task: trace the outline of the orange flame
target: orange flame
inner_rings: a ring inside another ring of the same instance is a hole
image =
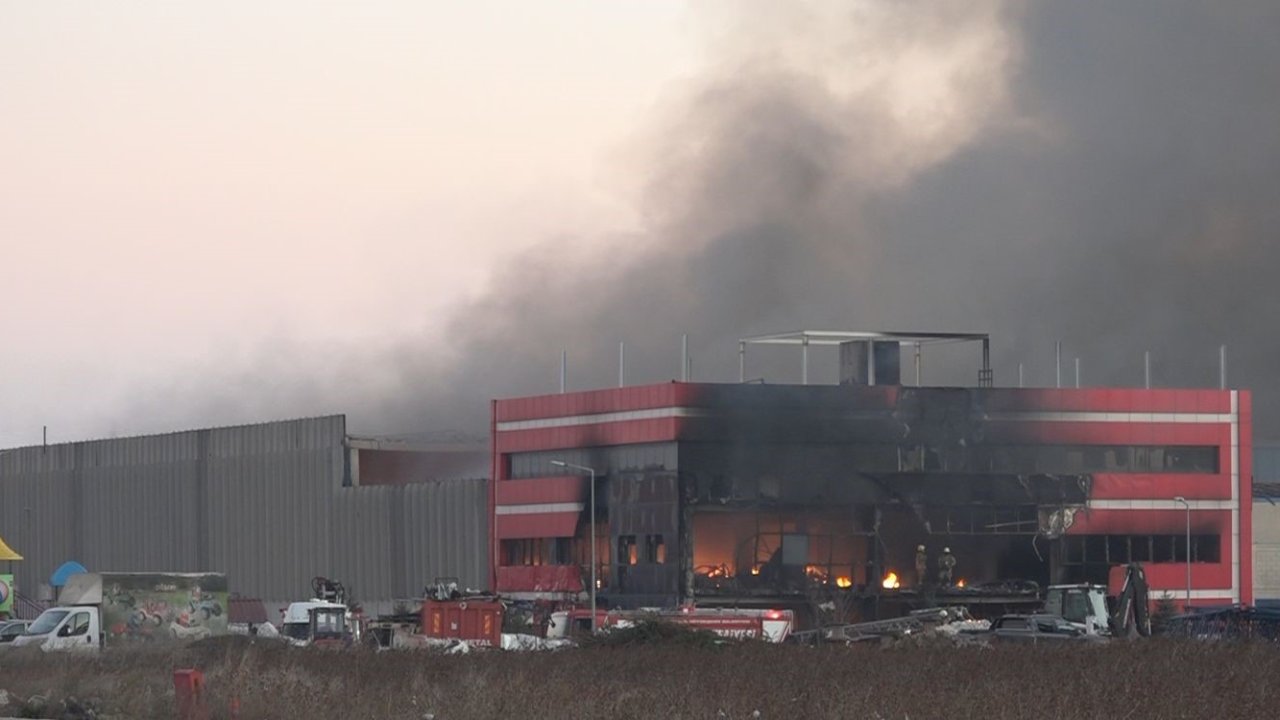
[[[836,583],[837,587],[842,588],[849,588],[852,586],[852,582],[850,578],[845,576],[840,576],[836,578]]]
[[[897,589],[901,587],[899,578],[895,572],[891,571],[883,578],[882,587],[886,589]]]
[[[823,567],[811,564],[806,566],[805,569],[806,575],[812,580],[821,583],[828,583],[828,576]]]
[[[961,588],[967,587],[966,586],[966,582],[963,578],[959,578],[956,583],[956,587]]]

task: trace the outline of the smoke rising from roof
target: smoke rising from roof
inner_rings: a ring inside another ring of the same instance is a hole
[[[1279,44],[1280,8],[1266,1],[1195,5],[983,1],[969,3],[883,2],[733,3],[702,10],[708,33],[708,71],[669,102],[644,137],[644,166],[616,168],[640,179],[643,228],[605,238],[551,239],[496,269],[490,290],[452,317],[447,345],[407,339],[387,353],[334,353],[322,368],[285,359],[226,391],[226,411],[251,393],[271,415],[339,408],[366,430],[485,429],[489,398],[556,391],[559,350],[568,348],[572,389],[614,384],[619,339],[628,342],[628,380],[643,383],[677,378],[679,336],[691,334],[697,380],[736,380],[739,336],[802,328],[991,331],[997,384],[1012,384],[1022,361],[1030,384],[1053,384],[1053,342],[1062,339],[1067,357],[1082,357],[1086,385],[1141,385],[1143,350],[1153,351],[1156,384],[1215,386],[1218,344],[1228,344],[1231,384],[1257,390],[1261,436],[1280,431],[1275,415],[1277,339],[1267,323],[1280,307],[1274,276],[1280,264],[1280,132]],[[280,347],[280,357],[318,354]]]

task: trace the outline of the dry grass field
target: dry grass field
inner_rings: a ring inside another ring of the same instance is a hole
[[[230,717],[231,698],[237,698],[241,718],[390,718],[450,720],[458,718],[644,718],[981,718],[992,720],[1011,718],[1255,718],[1272,716],[1280,704],[1280,648],[1264,644],[1200,643],[1156,639],[1096,646],[954,647],[942,644],[840,647],[771,646],[754,643],[719,645],[673,641],[582,648],[540,653],[474,652],[465,656],[417,652],[329,651],[293,648],[242,638],[223,638],[180,649],[107,652],[99,658],[71,658],[23,652],[0,653],[0,688],[9,693],[9,706],[0,706],[0,715],[21,715],[21,702],[33,694],[48,699],[39,717],[85,718],[73,706],[89,702],[101,717],[175,718],[171,670],[195,666],[205,672],[207,697],[213,717]]]

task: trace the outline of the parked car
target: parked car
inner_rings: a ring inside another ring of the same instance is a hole
[[[1097,641],[1099,637],[1095,635],[1090,635],[1081,627],[1055,615],[1033,614],[1035,615],[1006,615],[994,621],[989,632],[991,638],[1001,642],[1031,642]]]
[[[0,648],[6,647],[10,644],[19,636],[25,633],[30,624],[30,621],[20,620],[10,620],[6,621],[0,621]]]

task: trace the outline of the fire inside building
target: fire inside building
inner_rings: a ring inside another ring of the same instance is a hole
[[[888,600],[916,607],[953,595],[974,602],[1055,583],[1108,583],[1115,594],[1123,565],[1142,562],[1153,594],[1202,605],[1252,602],[1250,559],[1250,395],[1245,390],[993,388],[986,336],[804,332],[755,340],[802,346],[806,385],[720,384],[677,382],[501,400],[492,403],[491,585],[504,595],[556,601],[580,598],[588,582],[593,532],[599,602],[610,607],[697,605],[773,606],[811,601],[816,590],[865,600],[879,613]],[[982,343],[982,361],[974,387],[903,386],[902,350],[956,340]],[[840,356],[839,384],[807,384],[809,346],[836,345]],[[956,561],[946,574],[944,553]]]

